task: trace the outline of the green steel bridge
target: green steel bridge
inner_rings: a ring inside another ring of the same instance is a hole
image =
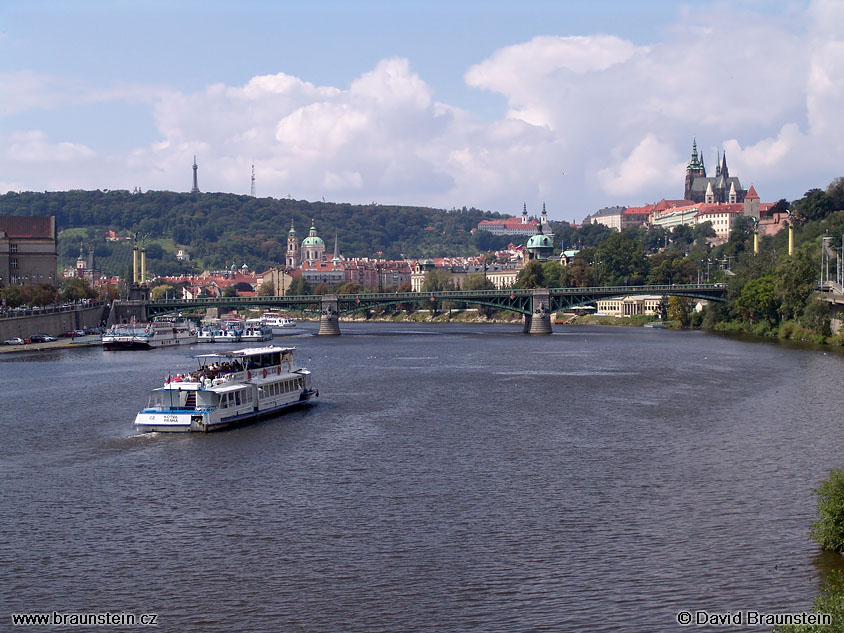
[[[581,306],[593,304],[598,300],[640,295],[658,295],[677,296],[716,301],[725,301],[726,284],[671,284],[666,285],[484,290],[466,290],[423,292],[365,293],[332,295],[231,297],[122,301],[119,307],[141,320],[210,308],[225,309],[263,308],[292,311],[321,316],[321,334],[339,334],[338,317],[378,308],[412,303],[421,309],[436,302],[449,302],[466,305],[488,306],[494,309],[512,311],[525,315],[525,332],[538,333],[550,333],[550,314]]]

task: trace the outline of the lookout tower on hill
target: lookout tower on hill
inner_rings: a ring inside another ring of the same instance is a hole
[[[193,186],[190,192],[195,194],[200,192],[198,186],[198,166],[196,160],[196,156],[194,156],[194,161],[192,166],[193,172]]]

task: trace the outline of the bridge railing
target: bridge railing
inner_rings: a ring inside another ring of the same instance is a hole
[[[533,289],[508,288],[499,290],[492,289],[377,293],[362,293],[335,295],[339,301],[377,301],[389,298],[394,301],[419,301],[431,297],[442,299],[467,300],[481,296],[488,297],[520,297],[532,295]],[[608,294],[641,293],[663,294],[687,291],[725,291],[726,284],[715,284],[666,284],[635,286],[599,286],[548,288],[550,294]],[[205,305],[210,303],[232,305],[249,305],[279,303],[296,304],[309,304],[323,300],[323,295],[298,295],[292,296],[222,297],[213,297],[193,299],[166,299],[152,300],[148,303],[158,307],[173,306]]]
[[[650,292],[654,294],[661,294],[682,291],[722,291],[726,290],[726,284],[720,283],[713,284],[665,284],[634,286],[593,286],[578,288],[571,287],[555,288],[550,288],[549,291],[553,294],[572,294],[595,293],[641,293]]]

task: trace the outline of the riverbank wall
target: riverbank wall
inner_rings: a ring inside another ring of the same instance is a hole
[[[15,337],[26,338],[34,334],[48,334],[54,336],[73,330],[97,327],[104,319],[107,306],[99,305],[90,307],[76,306],[53,312],[38,314],[16,316],[0,319],[0,342]]]

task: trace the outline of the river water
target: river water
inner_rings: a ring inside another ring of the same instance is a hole
[[[299,362],[310,368],[322,395],[314,406],[232,431],[206,435],[136,435],[130,422],[169,371],[191,369],[190,354],[210,351],[210,346],[139,352],[105,352],[94,348],[0,355],[0,593],[5,631],[12,612],[158,613],[159,630],[190,632],[272,631],[315,632],[676,631],[679,611],[789,613],[810,609],[823,559],[808,536],[815,505],[813,490],[830,469],[844,465],[841,407],[844,357],[836,353],[727,339],[698,332],[593,327],[557,328],[551,337],[525,337],[519,325],[343,324],[341,338],[314,337],[315,324],[300,324],[299,333],[275,341],[296,345]]]

